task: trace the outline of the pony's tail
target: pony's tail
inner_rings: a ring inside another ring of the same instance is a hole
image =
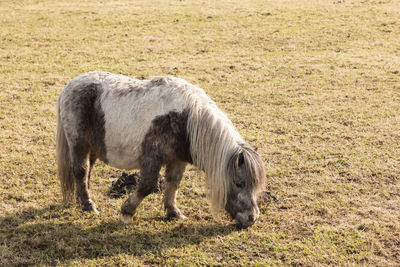
[[[64,128],[61,121],[60,114],[60,101],[58,101],[57,108],[57,126],[56,149],[57,173],[58,178],[60,181],[63,198],[63,202],[66,204],[69,203],[73,203],[75,200],[75,184],[71,166],[71,162],[69,154],[69,149],[66,137],[65,136]]]

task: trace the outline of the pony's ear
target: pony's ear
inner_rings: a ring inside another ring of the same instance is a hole
[[[244,163],[244,157],[243,152],[240,152],[238,156],[237,162],[237,166],[239,167],[243,167],[242,166]]]

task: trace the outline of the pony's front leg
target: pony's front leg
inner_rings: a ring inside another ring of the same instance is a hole
[[[166,168],[166,186],[164,194],[164,206],[166,210],[166,215],[167,219],[182,219],[186,218],[182,213],[176,206],[176,193],[182,178],[185,169],[187,164],[183,162],[175,162],[167,165]]]
[[[121,221],[126,224],[131,222],[138,206],[146,196],[153,192],[157,185],[159,176],[159,172],[161,168],[161,162],[157,160],[151,161],[151,160],[146,164],[142,164],[140,172],[140,176],[138,185],[136,189],[123,204],[121,210]]]

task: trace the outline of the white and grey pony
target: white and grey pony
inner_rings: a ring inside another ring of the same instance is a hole
[[[105,72],[95,71],[78,76],[69,82],[60,94],[58,101],[57,152],[58,176],[60,180],[64,202],[74,202],[75,198],[81,203],[83,210],[98,212],[89,192],[90,172],[97,158],[113,167],[121,169],[140,169],[140,179],[138,185],[123,205],[121,211],[121,219],[125,224],[131,221],[139,204],[156,187],[161,167],[166,165],[166,183],[164,195],[164,206],[168,218],[185,218],[175,203],[176,194],[186,166],[189,162],[206,173],[212,206],[217,210],[226,210],[236,222],[239,227],[247,227],[253,224],[259,217],[257,198],[263,187],[265,176],[263,163],[256,151],[249,146],[235,129],[231,121],[201,89],[179,78],[171,77],[155,77],[149,80],[139,80],[124,76]]]

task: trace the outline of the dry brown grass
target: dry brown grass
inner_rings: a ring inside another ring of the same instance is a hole
[[[260,1],[152,1],[0,1],[0,265],[157,265],[350,265],[397,266],[400,262],[400,1],[337,1]],[[122,200],[109,199],[105,193],[112,182],[121,172],[98,163],[95,169],[92,192],[101,212],[100,216],[81,212],[78,207],[62,207],[59,187],[55,173],[55,103],[61,88],[72,78],[84,72],[98,69],[139,77],[168,74],[176,75],[201,86],[229,116],[242,134],[252,145],[257,146],[265,162],[268,177],[267,194],[261,200],[261,217],[257,224],[247,230],[237,231],[226,217],[212,217],[206,197],[203,176],[192,168],[187,172],[178,196],[179,205],[189,220],[182,222],[164,222],[160,194],[153,194],[141,205],[135,225],[123,226],[118,221]]]

